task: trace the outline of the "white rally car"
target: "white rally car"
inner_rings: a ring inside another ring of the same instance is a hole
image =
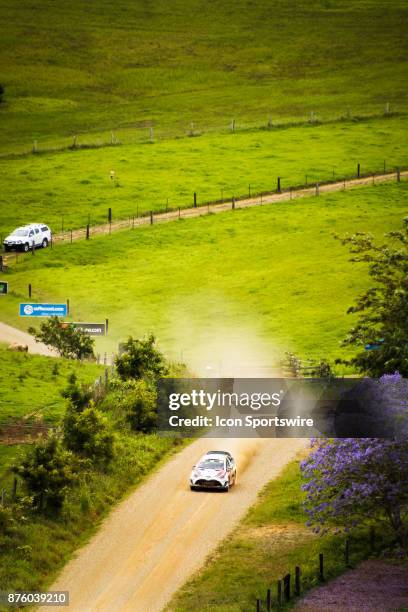
[[[193,468],[190,477],[190,486],[191,490],[196,490],[204,488],[213,489],[219,489],[227,492],[231,486],[236,483],[236,467],[235,462],[231,454],[226,451],[208,451]]]
[[[51,243],[51,231],[47,225],[43,224],[32,224],[17,228],[9,235],[5,239],[3,243],[6,252],[13,250],[11,249],[20,250],[26,252],[33,248],[37,248],[40,247],[45,248]]]

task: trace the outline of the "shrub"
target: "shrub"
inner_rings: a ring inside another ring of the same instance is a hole
[[[34,336],[37,342],[42,342],[51,347],[57,350],[60,356],[71,359],[81,359],[94,357],[94,339],[76,328],[72,324],[62,325],[57,317],[51,317],[41,324],[39,331],[32,327],[28,328],[29,333]]]
[[[107,466],[114,456],[114,451],[115,435],[111,430],[105,416],[97,409],[92,401],[89,406],[78,411],[75,406],[71,405],[67,411],[63,422],[64,440],[67,448],[75,453],[91,460],[97,464]]]
[[[168,372],[163,355],[155,346],[155,338],[152,334],[148,339],[144,340],[134,339],[131,336],[122,346],[123,353],[117,357],[115,362],[117,373],[123,381],[130,378],[137,379],[147,377],[156,379]]]
[[[72,453],[64,448],[59,438],[55,435],[51,435],[45,441],[41,441],[33,445],[20,465],[14,466],[13,471],[23,479],[27,489],[32,498],[32,504],[36,509],[41,511],[47,509],[60,510],[70,487],[76,482],[79,465]]]

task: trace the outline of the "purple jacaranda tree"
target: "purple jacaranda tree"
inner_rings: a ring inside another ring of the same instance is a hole
[[[408,382],[396,373],[372,382],[374,394],[378,393],[384,404],[384,393],[388,395],[387,407],[390,419],[395,423],[394,437],[385,438],[365,438],[323,439],[311,441],[314,449],[307,459],[301,463],[302,474],[306,481],[302,488],[306,492],[305,509],[308,516],[308,523],[317,533],[325,533],[330,525],[335,525],[347,531],[351,528],[369,521],[388,521],[394,531],[399,545],[408,547],[408,450],[407,417]]]

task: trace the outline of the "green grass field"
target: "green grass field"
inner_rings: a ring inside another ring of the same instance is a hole
[[[70,373],[75,373],[80,383],[89,384],[94,382],[96,378],[103,374],[104,367],[93,364],[63,359],[56,360],[54,358],[8,351],[4,346],[0,345],[0,428],[15,419],[24,418],[36,421],[43,420],[50,424],[59,421],[67,401],[61,396],[61,392],[67,385],[67,380]]]
[[[350,263],[348,250],[332,237],[334,233],[340,234],[369,231],[381,240],[384,232],[399,228],[408,208],[408,182],[375,186],[259,207],[119,232],[111,235],[59,246],[21,260],[8,275],[10,294],[2,300],[2,320],[21,327],[29,325],[32,321],[18,318],[18,302],[27,300],[27,284],[32,283],[34,301],[56,301],[70,298],[72,319],[79,321],[110,321],[109,335],[96,346],[99,351],[116,349],[117,342],[132,334],[139,337],[151,331],[157,335],[161,345],[173,358],[182,359],[191,367],[205,359],[214,366],[221,360],[234,359],[246,364],[250,358],[266,364],[281,358],[286,350],[293,350],[302,356],[334,358],[344,353],[339,344],[354,319],[345,313],[357,296],[368,284],[366,265]]]
[[[78,0],[62,4],[46,0],[34,4],[28,1],[5,0],[0,6],[0,78],[6,89],[5,103],[0,111],[0,148],[4,151],[28,149],[34,139],[55,143],[72,134],[95,132],[93,139],[110,129],[126,129],[127,141],[146,137],[148,124],[154,123],[158,135],[187,133],[193,120],[199,130],[226,127],[234,117],[241,124],[265,124],[270,114],[273,118],[308,117],[312,111],[323,117],[343,115],[348,107],[356,114],[382,110],[387,100],[395,110],[406,109],[406,3],[402,0],[384,4],[379,0],[276,0],[272,5],[266,0],[238,0],[232,4],[186,0],[146,2],[123,0],[115,3],[105,0],[84,4]]]
[[[256,599],[261,597],[265,611],[266,590],[271,587],[273,602],[273,610],[278,610],[276,584],[289,571],[294,581],[294,569],[296,565],[301,567],[301,584],[303,592],[319,584],[318,575],[319,553],[323,553],[325,558],[325,573],[327,578],[331,578],[345,570],[344,559],[344,536],[327,535],[323,537],[317,536],[305,527],[306,518],[302,509],[301,480],[298,461],[294,461],[285,468],[281,475],[266,486],[255,504],[228,538],[223,541],[207,559],[204,567],[183,586],[170,603],[166,610],[173,612],[188,612],[195,609],[214,612],[248,612],[256,609]],[[363,537],[351,542],[352,555],[350,559],[353,565],[369,554],[368,540]]]
[[[0,234],[4,235],[18,225],[36,220],[48,223],[56,234],[65,229],[84,227],[90,216],[91,225],[107,221],[108,207],[112,208],[114,219],[129,217],[151,210],[162,210],[166,207],[191,206],[196,191],[199,203],[276,189],[277,176],[281,177],[283,187],[355,176],[358,162],[362,173],[382,171],[385,163],[386,168],[408,167],[408,154],[404,145],[407,135],[407,117],[391,117],[355,123],[348,121],[328,125],[295,127],[283,130],[259,130],[230,134],[220,134],[140,145],[42,155],[3,161],[4,176],[0,198]],[[115,169],[117,181],[110,180],[110,170]]]

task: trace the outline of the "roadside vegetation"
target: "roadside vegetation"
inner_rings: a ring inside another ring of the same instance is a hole
[[[177,439],[161,438],[154,432],[156,423],[156,381],[159,374],[183,374],[184,366],[168,363],[157,349],[154,337],[140,340],[128,339],[121,356],[117,357],[115,375],[109,379],[104,377],[95,384],[85,384],[77,378],[76,372],[79,368],[76,361],[60,393],[65,408],[54,422],[59,428],[46,432],[39,440],[27,439],[25,444],[0,446],[0,487],[2,492],[0,508],[0,545],[2,556],[0,571],[0,590],[36,590],[45,588],[77,547],[86,541],[112,506],[116,503],[166,458],[186,443]],[[67,361],[54,359],[54,363],[63,370],[67,373]],[[55,394],[55,380],[44,380],[43,388],[53,387]],[[43,359],[50,365],[50,358],[38,357],[36,361],[39,365]]]
[[[198,130],[227,127],[235,117],[238,123],[267,123],[268,119],[309,117],[313,110],[318,117],[339,116],[350,108],[352,114],[365,114],[391,103],[391,109],[406,108],[405,2],[399,0],[385,6],[380,0],[305,0],[295,1],[277,0],[272,7],[267,0],[239,0],[232,5],[196,0],[177,0],[170,5],[164,0],[149,4],[126,0],[113,4],[106,0],[90,6],[74,0],[68,6],[46,1],[38,5],[7,0],[0,7],[1,81],[6,91],[1,109],[0,147],[4,151],[32,148],[34,140],[58,144],[64,136],[71,144],[74,134],[94,132],[93,141],[111,139],[110,130],[122,130],[118,138],[147,137],[149,125],[154,125],[156,134],[180,135],[191,131],[191,121]]]
[[[130,145],[106,149],[70,151],[0,161],[4,175],[0,200],[0,233],[3,237],[17,226],[38,219],[48,224],[56,235],[73,229],[108,222],[108,208],[112,208],[113,221],[157,211],[193,206],[195,192],[199,203],[276,190],[279,175],[282,188],[357,176],[357,163],[363,175],[408,167],[408,157],[404,145],[407,133],[405,116],[389,116],[360,121],[347,120],[327,125],[310,124],[284,129],[263,129],[206,135],[142,145]]]
[[[70,301],[73,320],[102,321],[109,316],[109,335],[96,341],[96,352],[117,350],[117,343],[129,334],[139,337],[153,329],[164,350],[177,360],[183,349],[183,360],[191,363],[196,347],[191,347],[191,333],[195,334],[195,346],[208,345],[208,338],[228,338],[229,326],[240,330],[240,335],[255,334],[269,351],[271,363],[278,363],[289,350],[302,357],[331,360],[352,355],[352,348],[339,346],[356,318],[346,312],[358,295],[370,286],[364,262],[350,265],[348,252],[334,236],[368,231],[380,241],[385,232],[399,229],[407,210],[408,183],[401,182],[279,203],[260,207],[120,232],[60,246],[20,260],[7,274],[10,286],[10,294],[2,298],[2,319],[20,327],[28,324],[18,316],[18,302],[26,300],[28,283],[32,283],[33,299],[39,302]]]

